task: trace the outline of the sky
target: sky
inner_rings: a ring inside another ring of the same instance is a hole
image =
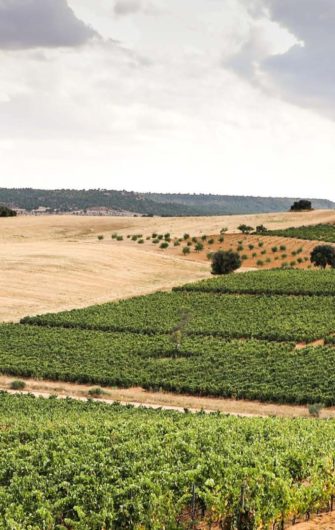
[[[0,187],[69,188],[99,188],[162,192],[207,193],[272,196],[296,196],[335,199],[335,31],[335,0],[0,0]]]

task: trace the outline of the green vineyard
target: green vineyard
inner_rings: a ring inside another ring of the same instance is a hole
[[[179,323],[181,313],[186,312],[190,315],[185,332],[192,335],[204,335],[231,338],[254,338],[279,341],[310,341],[330,335],[335,331],[335,307],[334,298],[327,296],[301,296],[297,297],[270,295],[233,295],[196,292],[175,292],[171,293],[159,293],[83,309],[23,319],[22,323],[35,325],[110,331],[152,334],[167,333]]]
[[[174,288],[174,291],[226,293],[255,294],[281,294],[286,295],[335,296],[335,274],[334,270],[327,270],[323,271],[315,270],[263,270],[238,275],[234,274],[216,277],[211,279],[189,284],[179,287]]]
[[[326,242],[335,243],[335,225],[331,224],[317,224],[319,225],[304,226],[279,230],[273,230],[266,232],[266,235],[303,239],[304,240],[311,240],[322,241]]]
[[[163,390],[189,394],[254,399],[284,403],[322,403],[326,405],[335,405],[335,379],[331,368],[335,362],[335,349],[331,347],[307,348],[296,351],[293,343],[281,343],[251,340],[246,341],[217,339],[212,337],[185,337],[177,351],[169,336],[154,336],[106,333],[72,329],[46,328],[15,325],[2,325],[0,329],[0,369],[2,373],[19,376],[123,387],[140,386],[148,389]]]
[[[210,527],[217,525],[228,530],[239,528],[283,528],[284,523],[318,510],[327,509],[335,493],[335,421],[265,419],[251,419],[161,412],[63,400],[10,396],[2,394],[0,398],[0,527],[6,529],[102,530],[123,529],[178,530],[196,528],[198,519]]]

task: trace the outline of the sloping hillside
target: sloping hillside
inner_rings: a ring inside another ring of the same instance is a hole
[[[143,215],[168,216],[199,216],[264,213],[287,211],[297,198],[273,198],[214,195],[170,194],[138,193],[134,192],[110,190],[53,190],[23,189],[14,189],[0,188],[0,203],[11,207],[20,208],[30,211],[42,207],[67,212],[79,210],[83,211],[94,208],[107,208],[117,213],[128,212]],[[335,209],[335,203],[327,200],[320,200],[316,199],[312,201],[314,209]]]

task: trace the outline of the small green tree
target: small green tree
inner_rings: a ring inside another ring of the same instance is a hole
[[[335,268],[335,248],[330,245],[319,245],[313,249],[310,259],[313,265],[322,269],[326,269],[328,265],[332,268]]]
[[[245,224],[241,224],[238,228],[243,234],[250,234],[254,229],[254,228]]]
[[[204,247],[203,243],[199,241],[199,243],[198,241],[195,245],[195,251],[198,252],[202,251],[204,248]]]
[[[259,234],[263,234],[267,232],[269,230],[263,225],[258,225],[256,228],[256,233]]]
[[[241,264],[241,259],[239,254],[232,251],[231,250],[227,251],[220,250],[220,251],[214,253],[212,257],[212,274],[219,275],[228,274],[240,268]]]
[[[312,206],[312,202],[308,200],[297,200],[299,201],[295,201],[293,205],[291,206],[290,211],[293,212],[305,211],[309,211],[313,210]]]
[[[190,320],[190,314],[188,310],[184,309],[182,309],[180,315],[179,321],[176,325],[171,331],[170,335],[172,344],[174,345],[178,352],[181,348],[183,336],[184,331]]]
[[[182,251],[184,255],[190,254],[190,247],[188,246],[184,246],[186,247],[183,247]]]

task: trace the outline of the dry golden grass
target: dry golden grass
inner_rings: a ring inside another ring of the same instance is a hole
[[[162,251],[151,245],[139,245],[126,240],[117,244],[111,240],[111,233],[116,232],[123,235],[141,233],[146,236],[156,231],[161,233],[170,232],[174,236],[181,236],[186,232],[195,235],[219,233],[221,227],[228,227],[232,233],[240,223],[255,225],[263,224],[269,228],[276,228],[335,221],[335,213],[329,210],[304,213],[290,213],[240,216],[182,218],[130,218],[62,216],[20,217],[0,220],[0,321],[15,321],[28,314],[34,314],[84,306],[170,288],[177,285],[209,276],[209,263],[199,260],[196,256],[186,259],[179,253]],[[106,237],[102,242],[96,238],[100,234]]]

